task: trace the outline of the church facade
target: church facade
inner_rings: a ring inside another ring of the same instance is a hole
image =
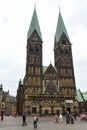
[[[77,112],[78,112],[78,104],[76,92],[76,88],[74,70],[73,60],[71,42],[64,23],[62,16],[60,11],[59,10],[59,14],[54,41],[54,67],[50,62],[49,66],[43,66],[42,62],[43,50],[43,43],[42,36],[38,19],[36,9],[35,7],[34,10],[30,25],[27,36],[27,40],[26,59],[26,70],[25,75],[23,81],[20,81],[19,84],[17,92],[17,110],[18,114],[22,114],[23,111],[25,111],[29,114],[34,114],[45,115],[58,113],[62,112],[64,115],[68,110],[70,113]]]

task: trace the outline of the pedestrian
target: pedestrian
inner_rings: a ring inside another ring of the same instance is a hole
[[[77,115],[75,111],[74,116],[74,117],[76,121],[76,117]]]
[[[22,126],[23,126],[27,125],[26,120],[26,113],[24,112],[22,116],[23,122]]]
[[[71,114],[71,124],[74,124],[74,118]]]
[[[4,111],[1,111],[1,119],[3,122],[4,115]]]
[[[63,117],[61,113],[60,113],[59,117],[59,121],[62,122],[63,122]]]
[[[54,122],[57,123],[58,123],[58,115],[56,113],[54,117]]]
[[[66,123],[69,124],[70,122],[70,115],[68,111],[67,110],[66,117]]]
[[[36,116],[34,116],[33,121],[34,128],[37,128],[38,117]]]

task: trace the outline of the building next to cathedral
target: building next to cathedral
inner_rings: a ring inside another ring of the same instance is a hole
[[[43,56],[43,44],[42,36],[38,19],[36,9],[35,7],[34,10],[30,25],[27,36],[27,40],[26,59],[26,70],[24,78],[22,81],[20,79],[17,94],[17,112],[20,116],[24,110],[25,111],[29,114],[38,114],[42,115],[53,114],[61,112],[64,114],[67,111],[71,112],[69,113],[78,112],[78,104],[76,92],[76,88],[74,71],[73,60],[71,42],[64,23],[60,10],[59,13],[58,20],[55,34],[54,39],[54,67],[50,62],[49,66],[43,66],[42,56]]]

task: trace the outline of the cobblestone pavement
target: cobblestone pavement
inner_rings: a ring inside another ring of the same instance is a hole
[[[85,121],[81,121],[79,117],[77,119],[74,124],[66,124],[65,118],[65,116],[63,121],[62,123],[58,122],[60,123],[54,123],[53,118],[53,116],[48,116],[50,117],[39,117],[38,127],[37,130],[87,130],[87,122]],[[22,126],[22,117],[13,117],[9,116],[11,117],[4,117],[4,120],[2,121],[0,121],[0,130],[34,130],[33,125],[33,117],[27,117],[27,126]]]

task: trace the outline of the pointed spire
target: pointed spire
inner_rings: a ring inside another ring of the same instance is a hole
[[[34,9],[36,9],[36,3],[35,1]]]
[[[60,5],[59,7],[59,13],[60,11]]]
[[[57,25],[55,37],[56,42],[58,42],[60,39],[63,33],[64,33],[69,41],[70,41],[66,28],[64,23],[60,10],[60,6],[59,9],[59,15]]]
[[[42,34],[41,33],[39,24],[36,10],[36,2],[35,4],[34,10],[33,14],[30,26],[28,32],[27,39],[29,39],[33,32],[36,30],[38,34],[42,41]]]

